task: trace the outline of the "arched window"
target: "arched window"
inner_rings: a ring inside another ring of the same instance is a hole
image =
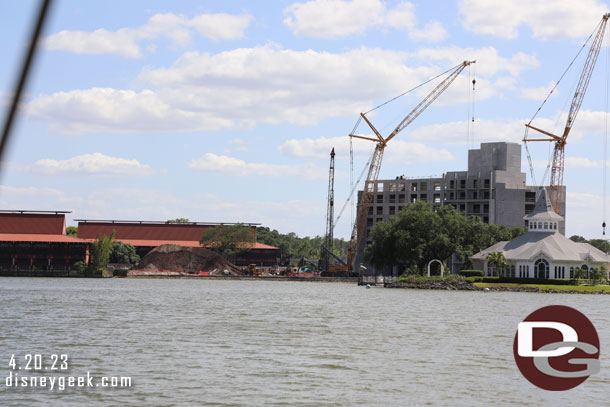
[[[536,222],[534,222],[532,223],[533,229],[536,229]]]
[[[536,278],[548,279],[549,278],[549,274],[550,266],[547,260],[543,259],[540,259],[535,262],[534,267],[534,274]]]
[[[549,228],[548,225],[548,223],[546,222],[545,221],[543,225],[543,229],[545,229],[545,230]]]
[[[557,223],[554,222],[553,225],[553,229],[556,230],[557,230]]]
[[[590,277],[589,270],[588,266],[583,264],[581,267],[582,270],[584,270],[586,277],[584,278],[589,279]]]
[[[538,222],[538,229],[542,229],[542,222]]]
[[[570,279],[574,279],[574,267],[570,267],[569,272],[569,277]]]

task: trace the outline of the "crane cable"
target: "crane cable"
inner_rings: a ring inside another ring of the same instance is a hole
[[[547,96],[539,107],[534,114],[528,123],[528,126],[536,118],[538,114],[549,99],[564,77],[573,65],[576,60],[593,36],[594,33],[598,31],[599,27],[602,23],[598,24],[598,25],[583,44],[573,59],[568,66],[564,71],[559,79],[552,88]],[[529,150],[527,146],[527,140],[528,132],[529,128],[526,126],[524,137],[524,143],[528,159],[528,162],[530,167],[530,171],[534,185],[537,185],[535,176],[534,169],[531,157]],[[550,163],[547,167],[547,172],[550,165]],[[546,179],[546,172],[544,177]]]
[[[354,185],[353,178],[354,161],[353,154],[353,138],[349,136],[350,150],[350,191],[353,190]],[[350,210],[350,225],[353,225],[354,219],[354,212],[355,210],[354,203],[351,199],[351,193],[350,195],[347,199],[351,201]],[[359,117],[357,125],[358,124],[359,124],[361,117]],[[337,220],[340,218],[341,214],[342,213],[340,213],[337,219]],[[337,223],[335,221],[335,223],[333,225]]]
[[[471,102],[472,120],[471,118],[472,124],[472,139],[473,149],[475,146],[475,112],[475,108],[476,94],[475,90],[476,78],[475,80],[476,72],[476,67],[470,65],[470,69],[472,70],[472,93]]]
[[[365,115],[380,108],[409,93],[425,85],[446,74],[451,71],[455,70],[463,64],[461,63],[457,65],[424,82],[390,99],[371,109],[364,113],[363,114]]]
[[[467,102],[467,106],[466,129],[466,144],[467,150],[470,149],[470,138],[471,130],[470,126],[471,108],[471,104]],[[471,99],[470,88],[471,67],[470,66],[467,72],[466,91],[469,100]]]
[[[602,180],[602,235],[606,236],[606,188],[608,168],[608,130],[608,87],[610,87],[610,48],[608,48],[608,52],[606,54],[606,100],[605,98],[606,106],[606,113],[604,116],[604,155],[602,158],[602,165],[603,171]],[[608,37],[610,41],[610,31],[608,31]]]

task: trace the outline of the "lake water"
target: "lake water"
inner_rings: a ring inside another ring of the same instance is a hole
[[[608,405],[610,398],[610,296],[404,290],[360,287],[348,284],[282,282],[127,279],[67,279],[1,278],[0,287],[0,406],[56,405],[61,406],[114,406],[121,405],[162,406],[475,406]],[[534,387],[522,377],[513,360],[512,343],[518,323],[536,308],[553,304],[569,305],[586,314],[596,327],[601,341],[601,371],[573,390],[562,392],[547,392]],[[6,387],[5,380],[13,370],[8,365],[13,354],[23,367],[25,354],[41,354],[43,370],[53,355],[68,354],[68,371],[13,371],[19,375],[42,376],[63,375],[132,377],[130,388],[68,388],[64,389]]]

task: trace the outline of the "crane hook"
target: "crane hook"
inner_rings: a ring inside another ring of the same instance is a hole
[[[472,83],[473,87],[472,91],[473,90],[472,110],[473,112],[472,118],[472,122],[476,121],[475,120],[474,115],[474,94],[476,81],[473,77]]]

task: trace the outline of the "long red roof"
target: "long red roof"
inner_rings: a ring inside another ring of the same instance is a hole
[[[11,233],[0,233],[0,241],[7,242],[5,241],[14,242],[35,242],[58,243],[87,243],[88,241],[71,236],[58,234],[35,234],[17,233],[19,234]]]
[[[174,244],[189,247],[199,247],[201,238],[205,230],[216,225],[211,225],[192,223],[183,224],[177,223],[133,222],[117,221],[113,222],[107,221],[81,221],[78,225],[78,237],[85,239],[96,239],[98,235],[110,235],[113,231],[115,239],[124,243],[137,247],[155,247],[164,244]],[[279,248],[256,242],[252,248],[257,249],[264,249],[275,250]],[[256,237],[256,227],[252,225],[252,228]]]
[[[44,234],[65,235],[66,231],[65,226],[65,214],[17,213],[0,213],[0,233],[19,234]]]
[[[94,239],[99,235],[109,235],[114,231],[116,240],[128,239],[135,240],[152,240],[175,241],[194,241],[198,242],[201,238],[204,231],[213,226],[196,224],[158,223],[137,223],[131,222],[127,223],[93,222],[79,222],[78,227],[78,236],[82,238],[87,238]]]
[[[173,244],[188,247],[199,247],[201,246],[199,242],[190,240],[189,241],[175,240],[148,240],[126,239],[115,239],[127,244],[129,244],[135,247],[156,247],[165,244]],[[253,249],[279,249],[276,247],[257,242],[253,245],[249,245]]]

